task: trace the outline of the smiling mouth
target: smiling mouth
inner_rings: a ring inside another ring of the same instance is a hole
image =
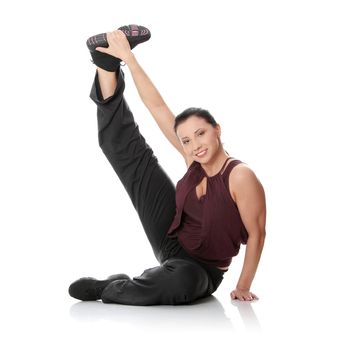
[[[207,151],[207,149],[206,149],[202,151],[194,155],[199,156],[200,156],[204,155]]]

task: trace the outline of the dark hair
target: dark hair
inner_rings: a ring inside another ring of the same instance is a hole
[[[218,124],[217,123],[214,118],[209,112],[210,111],[200,108],[190,107],[183,111],[183,112],[176,116],[175,121],[174,128],[175,134],[178,126],[190,117],[192,116],[196,116],[204,119],[210,124],[214,127]]]

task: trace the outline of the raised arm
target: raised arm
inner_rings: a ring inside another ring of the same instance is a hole
[[[169,141],[183,156],[186,161],[186,156],[183,150],[181,143],[173,129],[175,117],[150,79],[140,65],[132,51],[125,35],[122,31],[117,30],[113,32],[107,33],[107,40],[109,44],[109,48],[96,48],[96,50],[110,54],[123,60],[129,68],[141,99],[154,118],[158,126]]]

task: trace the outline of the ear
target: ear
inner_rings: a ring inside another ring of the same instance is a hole
[[[218,137],[221,137],[221,128],[220,124],[217,124],[215,127],[217,131],[218,135]]]

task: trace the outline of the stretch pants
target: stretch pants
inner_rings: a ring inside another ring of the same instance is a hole
[[[100,147],[122,183],[130,198],[136,210],[159,265],[145,270],[141,275],[133,278],[114,281],[105,288],[102,295],[102,302],[134,305],[149,305],[166,304],[170,305],[187,304],[200,298],[210,296],[218,287],[223,279],[224,271],[198,261],[185,252],[176,238],[170,238],[166,234],[176,213],[175,194],[175,186],[158,161],[152,150],[143,137],[123,94],[125,87],[124,73],[120,67],[116,73],[118,80],[114,94],[106,99],[103,99],[99,83],[97,70],[89,97],[97,104],[98,132],[98,139]]]

